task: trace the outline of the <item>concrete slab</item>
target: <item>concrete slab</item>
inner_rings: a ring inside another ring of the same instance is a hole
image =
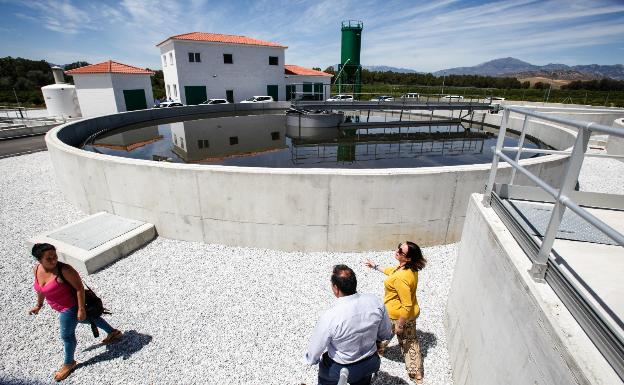
[[[138,248],[150,242],[157,235],[153,224],[125,218],[104,212],[100,212],[74,223],[69,224],[58,229],[40,234],[28,240],[27,245],[29,249],[36,243],[50,243],[56,247],[59,260],[71,265],[82,274],[90,274],[115,261],[129,254]]]

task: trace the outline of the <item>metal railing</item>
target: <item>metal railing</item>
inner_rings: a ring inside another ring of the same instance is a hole
[[[578,179],[583,161],[585,156],[597,156],[617,158],[622,156],[606,154],[586,154],[591,133],[599,132],[624,138],[624,129],[611,127],[597,123],[580,121],[546,114],[517,106],[505,106],[496,145],[493,149],[493,160],[483,200],[484,206],[490,206],[499,160],[505,161],[512,166],[511,180],[509,184],[513,184],[517,171],[521,172],[531,181],[554,199],[554,207],[547,227],[536,255],[531,258],[532,266],[529,271],[534,280],[541,282],[548,282],[562,300],[621,378],[624,378],[624,331],[603,314],[606,309],[603,304],[597,306],[570,274],[562,269],[558,268],[553,251],[553,247],[565,210],[569,209],[618,244],[624,247],[624,235],[593,215],[570,198]],[[578,134],[571,151],[561,151],[542,149],[523,149],[523,145],[529,117],[578,129]],[[521,165],[519,161],[522,152],[549,154],[570,155],[559,188],[553,187]],[[524,115],[518,147],[504,147],[503,144],[511,112]],[[515,158],[505,155],[504,151],[516,151]]]

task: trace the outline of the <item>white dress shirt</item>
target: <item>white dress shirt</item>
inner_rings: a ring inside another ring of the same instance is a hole
[[[311,338],[305,358],[306,364],[313,365],[318,363],[323,352],[327,350],[329,357],[336,362],[342,364],[348,364],[356,362],[373,354],[377,350],[376,341],[381,340],[388,340],[393,336],[391,323],[383,303],[375,296],[371,294],[356,294],[338,298],[332,307],[326,310],[321,316],[317,323]]]

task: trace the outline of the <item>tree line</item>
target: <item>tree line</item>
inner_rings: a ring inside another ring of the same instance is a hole
[[[568,84],[561,87],[562,89],[573,90],[580,90],[603,91],[624,91],[624,80],[617,80],[606,78],[600,80],[580,81],[573,81]]]

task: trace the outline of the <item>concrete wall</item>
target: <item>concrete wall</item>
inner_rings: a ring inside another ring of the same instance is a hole
[[[83,117],[93,117],[111,114],[118,112],[118,107],[113,88],[111,76],[109,73],[104,73],[100,74],[76,74],[73,76],[81,112]]]
[[[226,90],[233,90],[235,103],[255,95],[267,95],[267,85],[277,85],[279,92],[279,100],[285,100],[285,76],[284,71],[285,49],[277,47],[259,46],[192,41],[173,40],[159,47],[162,55],[174,54],[174,66],[167,59],[167,66],[163,68],[165,83],[171,85],[176,84],[178,89],[178,98],[172,97],[186,103],[184,92],[184,86],[206,86],[207,98],[226,98]],[[200,53],[201,62],[189,62],[188,52]],[[223,54],[233,54],[233,64],[224,64]],[[269,56],[278,56],[278,65],[269,65]]]
[[[530,261],[492,209],[481,206],[482,195],[473,194],[469,203],[460,243],[458,257],[448,301],[446,325],[449,351],[455,385],[566,385],[571,384],[594,385],[621,384],[619,378],[553,291],[549,285],[536,283],[529,276]]]
[[[287,250],[383,250],[393,247],[397,239],[411,238],[425,246],[453,242],[459,239],[470,193],[483,191],[490,169],[490,164],[404,169],[365,170],[253,168],[166,163],[115,157],[82,151],[67,144],[80,144],[85,137],[104,128],[111,128],[158,119],[170,122],[208,116],[237,115],[282,112],[290,103],[213,105],[138,111],[87,120],[57,128],[47,135],[46,140],[60,187],[68,199],[86,212],[104,211],[153,223],[161,236],[177,239]],[[564,163],[563,156],[545,156],[520,162],[549,183],[555,183],[562,174]],[[510,168],[503,164],[498,173],[498,181],[509,180]],[[572,136],[566,130],[560,130],[561,137]],[[523,176],[519,176],[518,183],[527,183]],[[543,130],[558,130],[553,126]]]
[[[111,75],[116,104],[118,107],[118,112],[123,112],[127,111],[123,91],[128,90],[143,89],[145,94],[147,108],[152,108],[154,104],[153,93],[151,83],[151,76],[146,74],[121,74],[115,73]]]
[[[619,137],[612,135],[610,135],[608,140],[606,149],[609,154],[620,155],[624,155],[624,137]],[[622,128],[624,131],[624,118],[622,119],[616,119],[613,123],[613,127]],[[620,158],[621,161],[624,161],[624,159]]]

